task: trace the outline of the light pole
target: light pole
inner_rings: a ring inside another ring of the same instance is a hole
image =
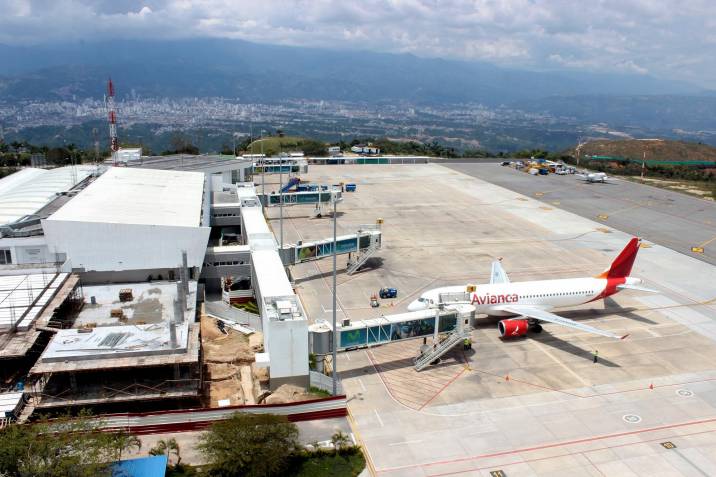
[[[333,389],[333,396],[337,394],[337,322],[337,275],[336,271],[337,261],[336,257],[337,233],[337,198],[331,190],[331,195],[333,199],[333,295],[332,316],[333,332],[332,355],[332,367]]]
[[[262,137],[265,130],[261,130],[261,135],[260,139],[261,147],[261,153],[262,175],[262,194],[265,198],[265,170],[266,164],[265,159],[263,155],[263,141]]]
[[[280,245],[283,249],[283,236],[284,238],[283,231],[283,165],[284,159],[281,152],[279,154],[280,184],[280,191],[279,189],[280,197]]]

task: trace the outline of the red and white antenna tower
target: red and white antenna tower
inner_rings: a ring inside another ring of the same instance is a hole
[[[106,106],[108,113],[110,140],[110,148],[113,161],[113,165],[117,165],[117,152],[119,149],[117,134],[116,119],[116,110],[114,100],[114,86],[111,77],[108,82],[108,94],[106,100]]]

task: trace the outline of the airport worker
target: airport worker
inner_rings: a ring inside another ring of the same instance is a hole
[[[593,354],[593,362],[596,363],[598,362],[598,350],[595,350]]]

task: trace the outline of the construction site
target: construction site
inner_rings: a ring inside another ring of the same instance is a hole
[[[290,268],[296,264],[319,260],[337,254],[348,257],[354,274],[381,248],[380,224],[361,225],[334,240],[328,236],[311,242],[285,243],[282,233],[269,227],[264,210],[296,206],[312,211],[315,217],[328,216],[332,204],[342,200],[343,184],[300,185],[298,174],[307,172],[307,161],[301,157],[262,158],[165,156],[144,158],[139,150],[121,150],[112,136],[113,155],[105,164],[47,169],[28,169],[0,180],[1,245],[4,261],[0,268],[0,357],[6,365],[2,366],[2,395],[17,402],[3,419],[24,421],[35,413],[55,413],[88,408],[103,412],[287,403],[318,398],[331,386],[326,377],[309,370],[309,319],[295,290]],[[114,115],[110,115],[112,134],[116,134]]]

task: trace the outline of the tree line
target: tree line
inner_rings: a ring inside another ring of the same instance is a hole
[[[299,443],[299,432],[297,426],[285,417],[267,414],[251,414],[238,412],[226,420],[216,422],[200,436],[196,446],[206,463],[195,467],[182,463],[179,444],[175,438],[163,439],[147,452],[151,455],[166,455],[168,459],[167,475],[171,477],[188,476],[226,477],[231,476],[260,477],[285,476],[337,476],[354,477],[364,469],[365,461],[359,447],[355,446],[349,436],[341,431],[336,431],[331,438],[331,448],[322,448],[316,443],[304,446]],[[28,424],[10,424],[0,430],[0,477],[99,477],[112,475],[114,463],[128,457],[129,452],[142,450],[142,440],[126,431],[101,431],[101,421],[82,411],[76,416],[67,416],[52,420],[44,419]]]

